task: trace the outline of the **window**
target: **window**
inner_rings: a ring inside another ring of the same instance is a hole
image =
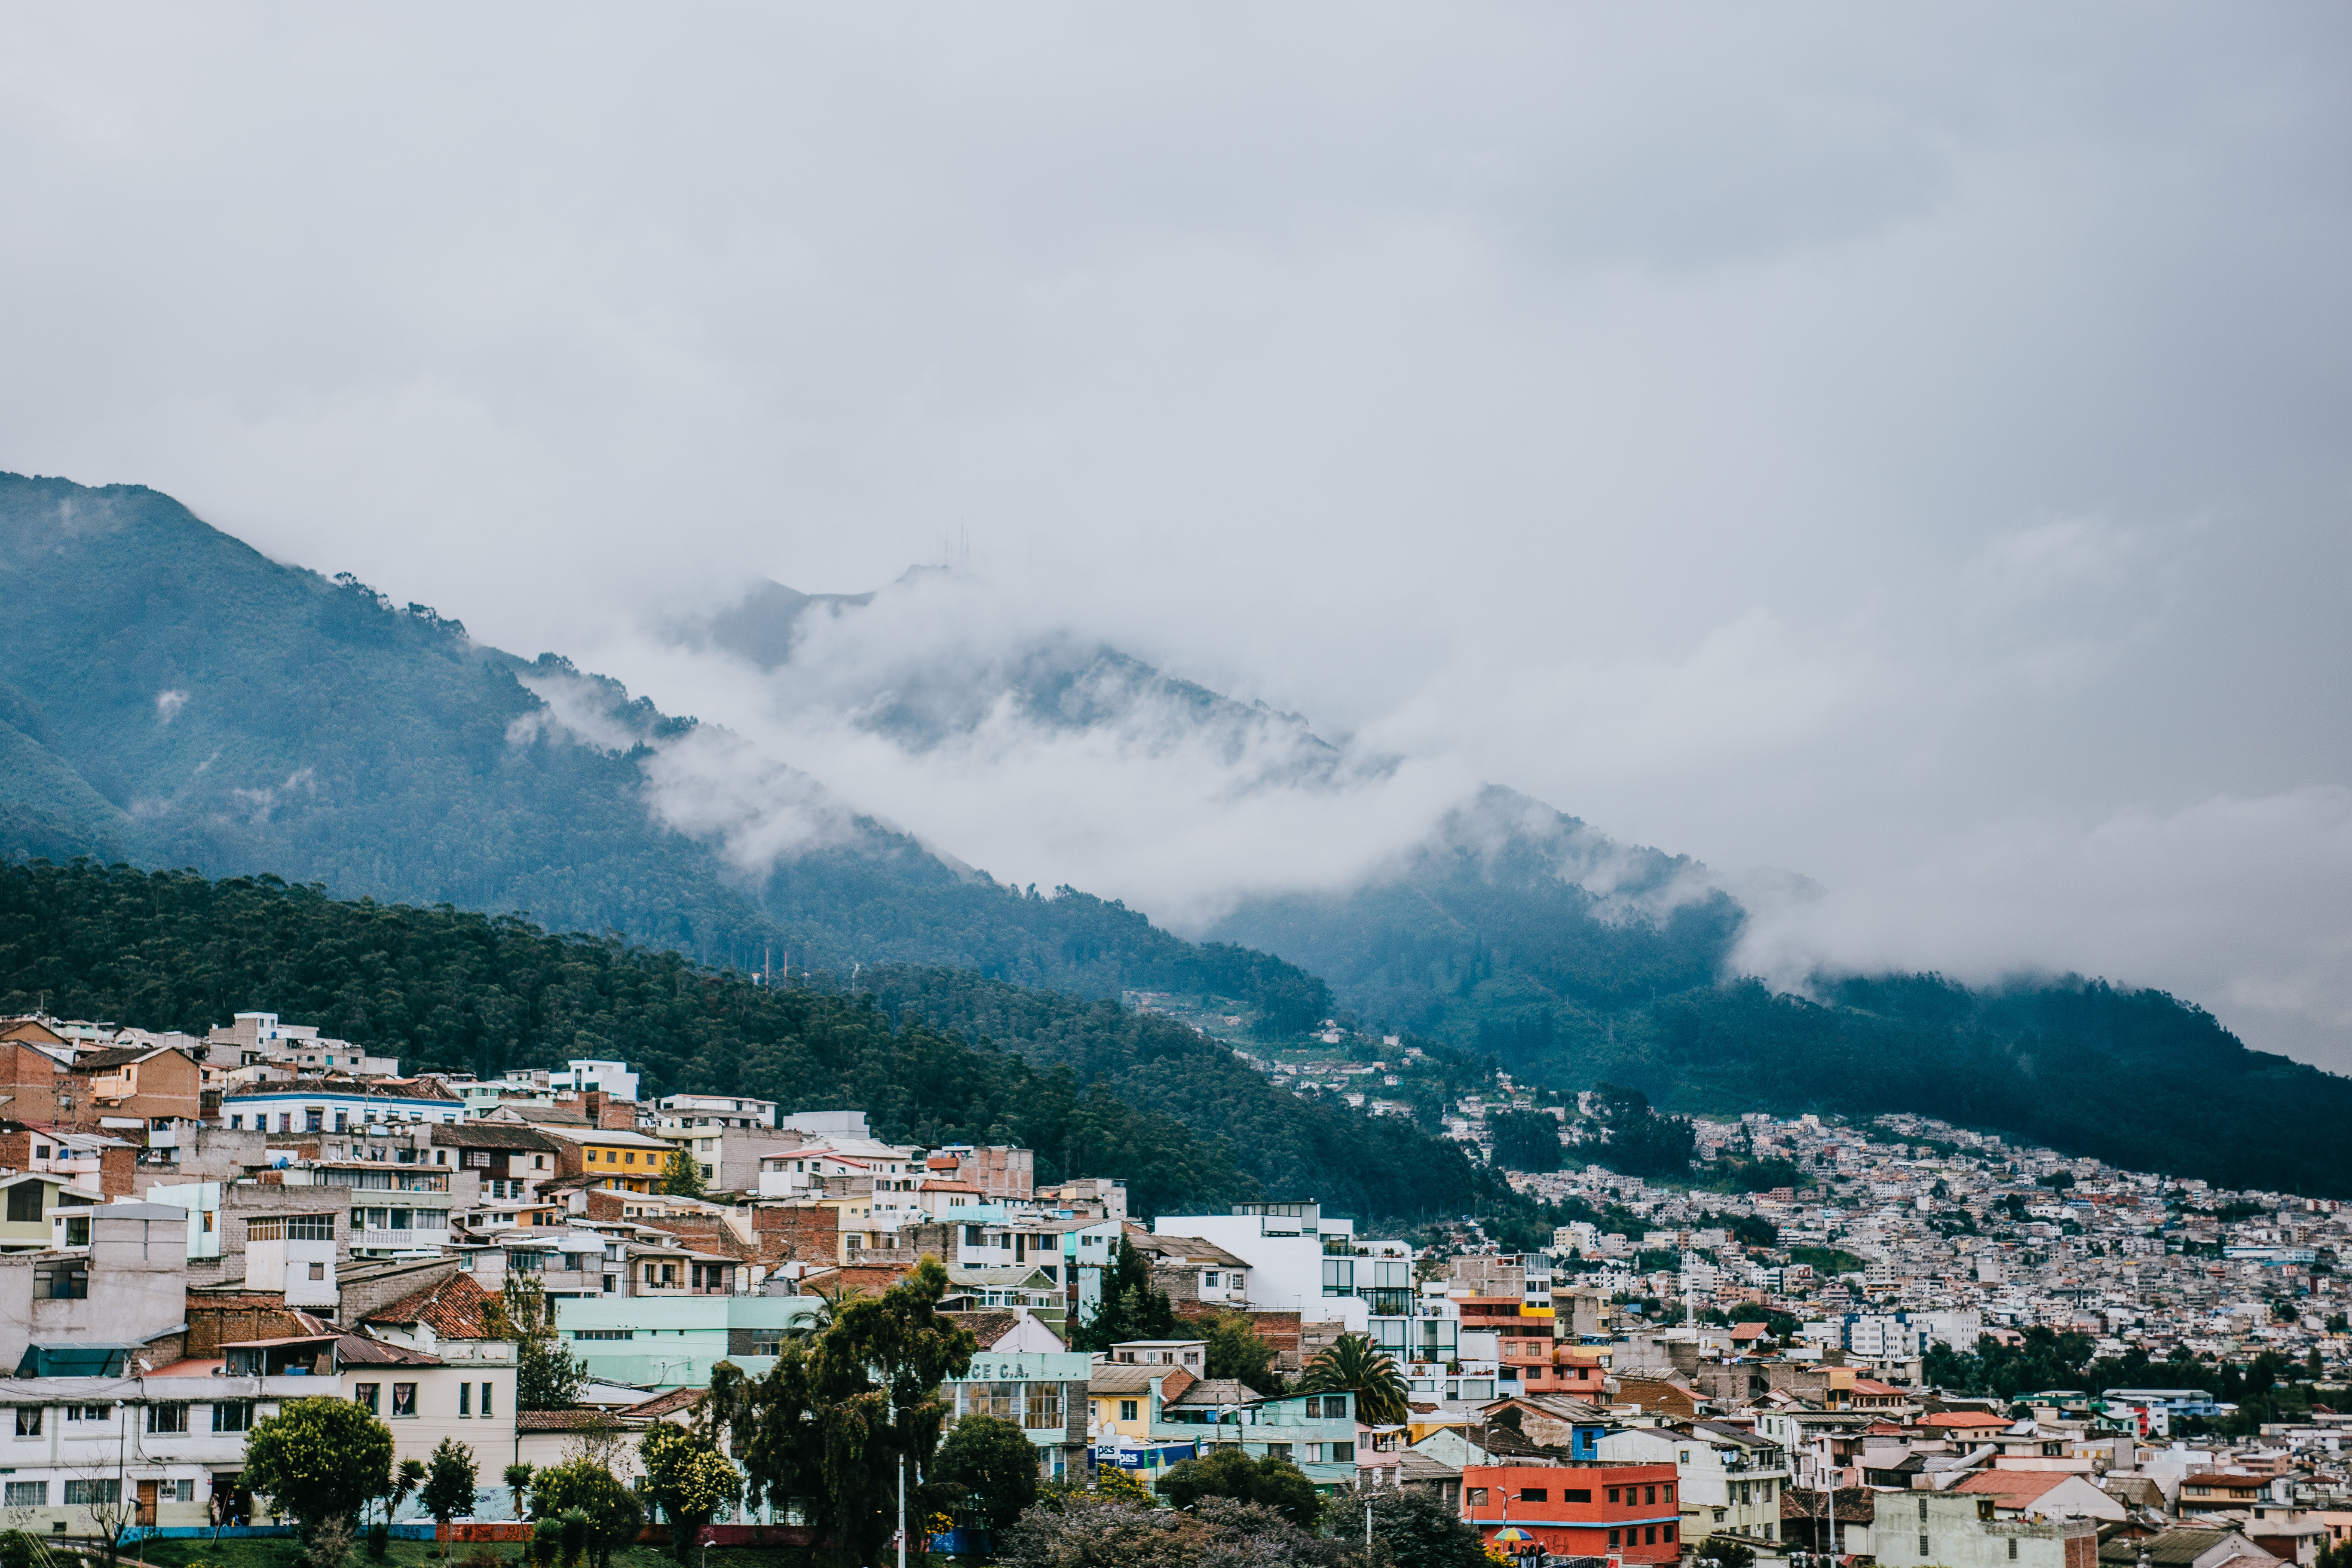
[[[1065,1426],[1061,1384],[1057,1383],[1040,1383],[1028,1385],[1025,1392],[1024,1425],[1029,1430],[1048,1430]]]
[[[2016,1538],[2012,1536],[2007,1542],[2008,1550],[2007,1553],[2009,1560],[2015,1560],[2018,1556],[2018,1542]]]
[[[1675,1526],[1670,1523],[1662,1527],[1662,1540],[1666,1542],[1671,1543],[1675,1541]]]
[[[1320,1415],[1325,1418],[1345,1418],[1348,1415],[1348,1396],[1344,1394],[1322,1396]]]
[[[488,1151],[473,1150],[466,1152],[464,1155],[464,1165],[468,1168],[486,1169],[491,1166],[491,1156]]]
[[[1612,1487],[1607,1489],[1607,1502],[1611,1504],[1617,1504],[1620,1500],[1620,1489],[1616,1487]]]
[[[1644,1489],[1645,1495],[1643,1500],[1646,1504],[1654,1505],[1657,1500],[1657,1488],[1653,1484]]]
[[[625,1341],[633,1339],[634,1331],[629,1329],[598,1329],[594,1330],[574,1330],[571,1336],[576,1341]],[[755,1339],[753,1353],[780,1354],[780,1350],[761,1351]]]
[[[19,1436],[37,1436],[41,1435],[43,1430],[43,1406],[18,1406],[16,1412],[16,1435]]]
[[[1202,1285],[1207,1288],[1219,1288],[1221,1277],[1219,1271],[1213,1270],[1204,1271],[1202,1278]]]
[[[1548,1488],[1523,1488],[1519,1494],[1519,1500],[1524,1503],[1541,1503],[1549,1501]]]
[[[413,1383],[394,1383],[390,1415],[396,1417],[414,1417],[416,1414],[416,1384]]]
[[[1917,1539],[1917,1547],[1918,1554],[1924,1558],[1929,1554],[1929,1541],[1927,1535],[1922,1534]]]
[[[373,1383],[362,1383],[354,1385],[352,1397],[354,1402],[372,1415],[378,1414],[381,1384]]]
[[[1267,1458],[1287,1462],[1292,1459],[1293,1446],[1286,1443],[1267,1443]]]
[[[253,1421],[253,1403],[249,1401],[215,1402],[212,1408],[212,1430],[217,1433],[239,1433],[250,1430]]]
[[[121,1481],[117,1479],[68,1479],[64,1486],[64,1504],[68,1507],[87,1507],[117,1504],[121,1500]]]
[[[7,1508],[46,1508],[48,1502],[48,1485],[46,1480],[26,1482],[10,1481],[5,1483],[5,1502]]]
[[[38,1223],[42,1217],[42,1184],[37,1181],[26,1181],[10,1187],[7,1192],[7,1220],[13,1223]]]
[[[1571,1503],[1590,1503],[1591,1500],[1591,1492],[1590,1488],[1570,1488],[1563,1489],[1563,1500]]]
[[[305,1131],[315,1132],[323,1131],[324,1115],[322,1109],[310,1109],[305,1111]]]
[[[1669,1505],[1675,1502],[1675,1489],[1673,1483],[1666,1483],[1664,1488],[1664,1501]],[[1758,1483],[1759,1495],[1765,1483]],[[1764,1500],[1769,1500],[1768,1496]]]
[[[1654,1525],[1643,1527],[1644,1544],[1655,1544],[1657,1541],[1657,1527]]]
[[[460,1383],[459,1387],[459,1405],[457,1414],[462,1418],[470,1418],[472,1415],[471,1396],[473,1385],[469,1383]]]
[[[480,1384],[480,1415],[487,1419],[493,1415],[493,1384],[486,1381]]]
[[[188,1431],[190,1405],[185,1401],[166,1401],[151,1404],[147,1410],[147,1431],[152,1434],[184,1434]]]
[[[66,1406],[66,1418],[70,1421],[82,1422],[100,1422],[110,1419],[111,1413],[109,1406],[102,1405],[83,1405]]]
[[[323,1281],[325,1278],[325,1265],[323,1261],[312,1261],[308,1266],[308,1279],[314,1281]]]
[[[76,1259],[60,1259],[37,1266],[34,1271],[33,1295],[37,1300],[73,1300],[87,1299],[89,1292],[88,1263]]]
[[[1139,1419],[1139,1400],[1119,1400],[1119,1419],[1123,1421],[1133,1421]]]
[[[1922,1495],[1917,1501],[1917,1511],[1918,1517],[1922,1522],[1926,1521],[1928,1516],[1928,1505],[1926,1497]]]
[[[1469,1506],[1483,1507],[1487,1502],[1487,1492],[1486,1488],[1469,1488],[1466,1491],[1466,1501]]]
[[[1615,1550],[1621,1546],[1621,1538],[1622,1531],[1618,1529],[1611,1529],[1608,1533],[1608,1547]]]

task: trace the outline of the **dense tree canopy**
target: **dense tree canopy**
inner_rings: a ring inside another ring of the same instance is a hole
[[[1017,1142],[1037,1150],[1040,1181],[1083,1175],[1123,1176],[1134,1213],[1205,1212],[1273,1194],[1319,1196],[1332,1212],[1402,1219],[1513,1201],[1507,1187],[1410,1123],[1283,1094],[1229,1051],[1175,1021],[949,971],[869,969],[858,992],[770,985],[697,968],[675,952],[548,933],[519,920],[336,900],[266,878],[212,882],[193,875],[37,864],[0,866],[0,1005],[197,1032],[257,1006],[403,1058],[404,1069],[499,1070],[625,1050],[653,1095],[684,1089],[755,1093],[793,1109],[863,1108],[883,1137],[919,1142]]]
[[[352,1518],[362,1505],[390,1493],[394,1444],[391,1430],[360,1405],[344,1398],[313,1397],[286,1401],[278,1414],[257,1422],[247,1437],[243,1484],[269,1499],[273,1509],[309,1526]]]
[[[1537,1173],[1560,1170],[1563,1161],[1560,1121],[1548,1112],[1513,1110],[1489,1113],[1487,1123],[1492,1141],[1492,1163],[1506,1170]]]

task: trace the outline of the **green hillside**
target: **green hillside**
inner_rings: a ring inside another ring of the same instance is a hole
[[[1526,1207],[1452,1145],[1410,1124],[1284,1093],[1181,1024],[943,970],[887,969],[872,992],[759,985],[747,976],[699,968],[674,952],[547,932],[525,921],[453,910],[338,900],[278,881],[32,864],[0,867],[0,1012],[47,1008],[151,1028],[199,1030],[256,1005],[403,1058],[404,1070],[551,1066],[580,1053],[625,1055],[645,1073],[646,1095],[700,1089],[776,1099],[786,1110],[864,1109],[881,1136],[923,1142],[1015,1142],[1038,1151],[1040,1177],[1123,1176],[1139,1214],[1210,1210],[1254,1198],[1319,1196],[1334,1212],[1409,1224],[1486,1207],[1515,1213]]]
[[[425,605],[394,606],[364,585],[272,563],[152,490],[0,475],[0,582],[14,615],[0,689],[0,860],[116,861],[318,885],[305,896],[528,913],[542,928],[607,934],[677,952],[683,966],[754,968],[772,952],[802,972],[858,976],[892,1016],[1003,1042],[1159,1114],[1273,1190],[1320,1193],[1370,1215],[1444,1212],[1470,1196],[1456,1175],[1357,1173],[1345,1156],[1397,1134],[1291,1096],[1269,1098],[1234,1058],[1174,1025],[1092,1005],[1129,986],[1196,997],[1283,1040],[1343,1006],[1371,1034],[1409,1033],[1562,1089],[1622,1082],[1672,1110],[1930,1113],[2142,1168],[2315,1194],[2352,1194],[2352,1156],[2334,1132],[2352,1110],[2352,1081],[2248,1050],[2208,1015],[2165,995],[2072,981],[1977,993],[1927,976],[1824,980],[1810,1003],[1727,982],[1743,911],[1687,859],[1616,844],[1574,819],[1499,787],[1465,805],[1390,876],[1346,893],[1245,902],[1199,945],[1177,939],[1137,911],[1066,888],[1041,898],[955,866],[793,778],[841,826],[835,839],[754,880],[734,873],[710,846],[661,826],[646,799],[646,747],[692,727],[549,654],[530,661],[478,644]],[[425,1005],[398,976],[380,994],[363,952],[351,973],[305,1004],[353,1038],[403,1041],[411,1058],[483,1065],[511,1038],[542,1057],[593,1047],[643,1056],[633,1027],[591,1009],[571,1033],[517,1033],[500,995],[466,988]],[[1136,694],[1173,690],[1154,669],[1097,648],[1051,647],[1009,673],[1036,713],[1084,726]],[[54,952],[29,988],[143,1021],[156,1000],[59,971]],[[289,994],[254,977],[269,949],[257,939],[234,983],[201,994],[203,1022]],[[955,681],[891,722],[910,735],[950,732],[972,694]],[[596,713],[605,744],[571,740],[532,687],[566,687]],[[1212,730],[1303,722],[1183,688]],[[679,1044],[660,1081],[707,1081],[729,1068]],[[763,626],[766,649],[788,648],[789,619]],[[1437,1091],[1408,1083],[1396,1095],[1417,1105]]]
[[[553,929],[620,933],[713,963],[756,967],[772,952],[806,969],[890,963],[953,964],[1012,982],[1104,996],[1131,986],[1217,995],[1276,1034],[1297,1031],[1329,1009],[1322,983],[1263,954],[1193,947],[1121,906],[1077,894],[1024,895],[945,863],[908,838],[841,807],[845,837],[753,881],[732,872],[709,846],[665,827],[650,813],[637,747],[584,745],[552,725],[524,678],[577,683],[622,741],[651,742],[690,727],[550,654],[531,662],[478,644],[425,605],[394,606],[367,586],[272,563],[154,490],[0,475],[0,581],[13,611],[0,719],[0,857],[92,858],[317,882],[333,895],[528,913]]]

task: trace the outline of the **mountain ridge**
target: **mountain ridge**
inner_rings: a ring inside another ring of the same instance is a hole
[[[1466,803],[1379,877],[1342,892],[1246,900],[1194,944],[1115,900],[1000,886],[830,794],[822,780],[772,763],[778,808],[826,813],[826,837],[764,865],[655,812],[651,769],[730,738],[547,654],[530,661],[480,644],[425,605],[397,606],[362,584],[270,562],[153,490],[0,475],[0,584],[16,612],[0,701],[0,858],[104,860],[272,876],[352,899],[529,913],[548,928],[621,935],[719,967],[856,973],[914,965],[1099,1001],[1132,988],[1181,994],[1266,1039],[1298,1039],[1324,1018],[1486,1056],[1528,1081],[1578,1089],[1607,1078],[1673,1109],[1928,1112],[2091,1152],[2133,1150],[2148,1168],[2326,1194],[2352,1194],[2352,1156],[2333,1132],[2352,1112],[2352,1081],[2249,1050],[2207,1013],[2159,993],[2074,981],[1975,992],[1929,976],[1822,976],[1813,1000],[1778,995],[1727,973],[1744,911],[1688,859],[1616,843],[1579,820],[1496,785]],[[1039,665],[1048,695],[1103,650],[1076,639]],[[1104,689],[1132,695],[1165,677],[1119,654]],[[1220,720],[1261,723],[1265,714],[1199,688]],[[1110,721],[1111,704],[1059,708],[1065,721]],[[1148,1079],[1097,1063],[1131,1096],[1150,1093]],[[1008,993],[986,1005],[1003,1014],[1029,1007]]]

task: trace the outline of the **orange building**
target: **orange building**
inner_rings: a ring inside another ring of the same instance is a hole
[[[1681,1552],[1675,1466],[1573,1463],[1562,1465],[1467,1467],[1463,1472],[1464,1515],[1482,1539],[1509,1552],[1517,1537],[1496,1538],[1508,1529],[1523,1531],[1554,1556],[1593,1558],[1614,1557],[1630,1563],[1665,1564],[1675,1563]]]

